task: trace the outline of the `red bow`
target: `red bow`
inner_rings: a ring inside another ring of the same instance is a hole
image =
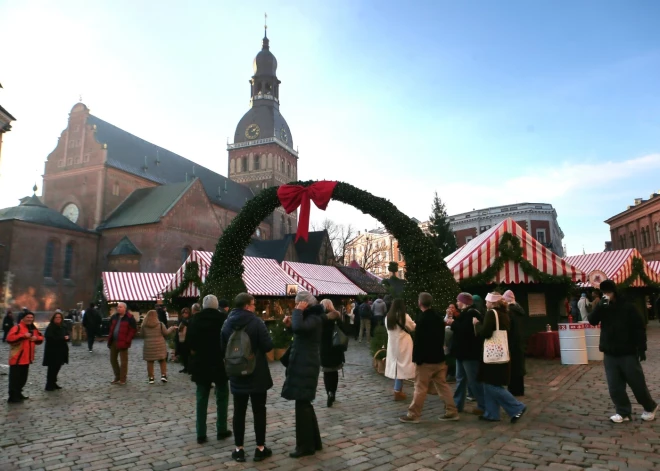
[[[318,181],[306,187],[299,185],[283,185],[278,188],[277,194],[280,201],[286,212],[290,213],[294,211],[300,206],[300,212],[295,242],[301,237],[308,242],[308,236],[310,212],[310,198],[320,210],[325,210],[331,198],[337,182],[331,181]]]

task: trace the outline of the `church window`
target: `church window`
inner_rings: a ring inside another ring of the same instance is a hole
[[[73,254],[73,245],[71,242],[66,245],[65,252],[64,275],[64,279],[71,279],[72,270]]]
[[[44,278],[51,278],[53,274],[53,270],[55,246],[55,241],[49,240],[46,245],[45,259],[44,268]]]
[[[291,174],[291,170],[290,163],[287,162],[286,166],[287,170],[287,176],[290,176]]]
[[[113,184],[112,195],[115,196],[119,196],[119,184],[120,183],[116,182]]]
[[[265,189],[268,187],[268,182],[263,182],[262,184],[262,188]]]
[[[270,83],[266,83],[265,90],[266,88],[266,93],[268,94],[272,94],[272,88]]]
[[[65,161],[66,163],[65,159],[60,159],[62,160],[58,160],[58,162],[57,166],[60,167],[65,167]]]
[[[75,163],[78,164],[82,163],[82,157],[80,156],[76,156],[75,159]]]
[[[260,168],[260,157],[258,154],[254,156],[254,170],[259,170]]]
[[[73,160],[72,158],[68,158],[67,161],[67,166],[69,166],[73,164]]]
[[[243,157],[241,160],[242,164],[242,168],[241,171],[243,172],[247,172],[248,170],[248,159],[247,157]]]
[[[84,157],[83,161],[86,163],[88,163],[90,160],[90,154],[88,153],[84,155]]]

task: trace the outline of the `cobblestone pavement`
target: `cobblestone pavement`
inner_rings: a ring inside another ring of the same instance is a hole
[[[528,360],[527,397],[528,414],[515,426],[506,421],[494,425],[478,421],[476,416],[463,414],[459,422],[440,423],[437,419],[444,409],[438,397],[428,397],[421,424],[402,424],[396,419],[406,411],[407,404],[392,402],[392,382],[375,373],[365,345],[352,344],[334,408],[325,408],[323,385],[319,381],[319,399],[315,405],[324,441],[324,451],[298,461],[287,457],[295,443],[293,404],[280,398],[283,369],[278,363],[271,366],[276,386],[269,392],[267,442],[275,454],[263,463],[251,462],[254,446],[251,417],[248,412],[246,443],[248,462],[239,464],[231,461],[232,442],[211,440],[198,446],[194,430],[194,385],[179,371],[179,364],[170,364],[169,384],[146,385],[146,365],[141,359],[141,341],[136,341],[131,351],[129,381],[126,387],[110,386],[111,374],[107,348],[99,342],[91,355],[84,346],[71,348],[71,364],[63,367],[59,382],[65,389],[52,393],[44,393],[45,367],[40,366],[44,346],[37,352],[38,362],[31,367],[27,393],[32,399],[18,405],[0,404],[0,469],[93,470],[215,470],[219,469],[302,470],[408,470],[427,469],[462,470],[508,470],[522,468],[545,470],[598,469],[660,469],[660,422],[642,423],[638,416],[643,410],[635,404],[635,421],[614,426],[607,419],[613,413],[600,362],[585,366],[561,366],[558,361]],[[649,328],[649,361],[643,364],[653,397],[660,399],[660,328],[655,320]],[[0,361],[6,362],[8,345],[0,344]],[[0,376],[0,388],[7,391],[7,376]],[[214,410],[209,411],[209,429],[213,432]]]

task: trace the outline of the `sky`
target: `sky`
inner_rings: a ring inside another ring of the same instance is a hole
[[[529,202],[551,203],[556,209],[569,254],[600,252],[610,237],[605,220],[660,189],[660,96],[657,81],[660,76],[660,1],[595,0],[531,2],[527,0],[398,1],[388,0],[189,1],[16,1],[0,0],[0,29],[4,37],[0,66],[0,104],[18,119],[5,135],[0,166],[0,207],[12,206],[41,182],[45,161],[67,123],[69,111],[80,97],[94,115],[220,173],[227,175],[227,142],[232,140],[237,122],[249,108],[249,83],[254,55],[260,50],[266,11],[271,50],[277,58],[281,108],[299,152],[298,176],[304,180],[342,180],[390,200],[403,212],[420,220],[428,219],[435,190],[452,214],[496,205]],[[313,207],[312,222],[326,218],[364,230],[379,223],[342,203],[332,201],[325,213]]]

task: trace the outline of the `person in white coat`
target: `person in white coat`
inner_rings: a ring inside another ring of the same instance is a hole
[[[386,317],[386,324],[388,335],[388,341],[386,361],[385,376],[395,380],[394,385],[394,401],[400,401],[404,400],[408,397],[403,391],[403,380],[415,378],[416,366],[412,361],[413,345],[413,340],[411,334],[416,329],[416,324],[406,312],[404,300],[396,298],[393,302],[391,307]]]

